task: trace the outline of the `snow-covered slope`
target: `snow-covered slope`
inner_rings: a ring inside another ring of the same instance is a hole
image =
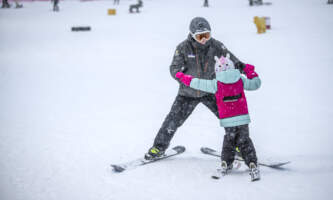
[[[72,199],[93,200],[146,200],[257,199],[328,199],[332,197],[333,157],[331,124],[333,120],[331,76],[333,59],[333,6],[327,5],[325,0],[272,0],[272,6],[249,7],[247,0],[210,0],[211,8],[202,8],[202,0],[145,0],[141,14],[128,14],[128,5],[137,1],[120,1],[116,16],[107,16],[107,8],[114,8],[112,1],[61,1],[59,13],[53,13],[49,2],[26,2],[23,9],[0,9],[0,200],[68,200]],[[210,176],[219,164],[219,160],[200,153],[200,146],[209,146],[217,149],[221,148],[224,132],[213,115],[201,104],[177,132],[171,146],[182,144],[188,148],[183,155],[121,174],[112,174],[109,164],[123,162],[142,156],[151,145],[177,93],[178,85],[170,76],[169,67],[176,45],[186,38],[190,20],[196,16],[206,17],[211,23],[213,37],[223,42],[241,61],[254,64],[262,80],[262,89],[247,94],[252,121],[250,133],[257,149],[258,157],[270,156],[293,162],[284,170],[261,168],[262,178],[260,182],[251,183],[245,167],[222,180],[212,180]],[[253,19],[255,15],[271,17],[272,29],[262,35],[257,35]],[[93,29],[89,32],[70,32],[71,27],[76,25],[89,25]]]

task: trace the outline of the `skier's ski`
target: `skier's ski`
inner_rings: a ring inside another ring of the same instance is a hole
[[[290,161],[275,162],[265,161],[262,160],[258,162],[259,165],[272,168],[277,168],[275,169],[281,168],[285,165],[290,163]],[[201,150],[202,153],[213,156],[218,157],[222,156],[221,155],[220,153],[213,149],[206,147],[202,147]],[[234,159],[241,161],[245,161],[241,158],[237,157]]]
[[[220,168],[219,168],[217,169],[216,170],[211,176],[211,178],[215,179],[219,179],[227,174],[223,173],[223,170]]]
[[[118,173],[122,172],[126,170],[135,168],[139,166],[145,165],[151,163],[168,158],[174,156],[178,155],[184,152],[185,151],[185,147],[183,146],[177,146],[170,149],[168,149],[163,156],[160,157],[152,160],[147,160],[143,158],[140,158],[126,163],[120,164],[111,164],[111,165],[113,172]]]

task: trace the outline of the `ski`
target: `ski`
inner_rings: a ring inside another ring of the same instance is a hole
[[[223,172],[221,168],[219,168],[217,169],[216,170],[211,176],[211,178],[215,179],[219,179],[227,174],[223,173]]]
[[[290,163],[290,161],[272,162],[268,161],[264,161],[260,160],[262,161],[258,161],[258,165],[259,165],[272,168],[278,169],[285,165]],[[213,149],[207,147],[203,147],[200,149],[202,153],[213,156],[218,157],[222,156],[221,155],[220,153]],[[243,159],[237,156],[236,157],[235,159],[239,161],[244,161]]]
[[[142,166],[148,164],[168,158],[178,155],[186,151],[184,146],[176,146],[172,148],[167,150],[164,155],[158,158],[150,160],[148,160],[144,158],[135,159],[135,160],[120,164],[111,164],[112,170],[112,171],[116,173],[120,173],[124,171],[129,169],[133,169],[139,166]]]

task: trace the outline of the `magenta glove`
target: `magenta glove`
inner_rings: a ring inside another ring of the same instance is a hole
[[[177,72],[175,76],[183,83],[187,86],[190,86],[191,81],[193,77],[191,75],[187,75],[181,72]]]
[[[248,79],[251,79],[255,77],[258,77],[258,75],[254,70],[255,67],[253,65],[247,64],[246,64],[243,70],[245,73]]]

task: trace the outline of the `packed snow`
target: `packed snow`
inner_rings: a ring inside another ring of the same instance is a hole
[[[331,74],[333,70],[333,5],[326,4],[327,0],[271,0],[272,6],[249,6],[247,0],[209,0],[210,8],[203,7],[203,0],[146,0],[140,14],[129,14],[128,9],[135,0],[121,0],[118,7],[111,1],[60,1],[60,12],[53,12],[51,2],[23,2],[23,9],[0,9],[0,200],[7,200],[155,200],[204,199],[211,200],[226,199],[230,200],[285,199],[296,200],[329,199],[333,196],[332,186],[333,170],[332,124],[333,120]],[[210,23],[213,37],[221,41],[243,62],[253,64],[262,80],[262,86],[259,90],[246,93],[251,117],[250,134],[257,150],[258,158],[270,157],[291,162],[282,170],[261,167],[261,181],[251,183],[246,166],[219,180],[209,178],[220,164],[220,159],[201,154],[200,147],[205,146],[221,150],[224,132],[215,116],[204,105],[199,105],[182,127],[178,130],[170,146],[183,145],[187,148],[185,154],[118,174],[111,172],[110,165],[129,161],[143,156],[151,145],[156,134],[170,109],[178,90],[178,83],[170,76],[169,68],[176,46],[187,37],[189,24],[192,18],[197,16],[205,17]],[[253,16],[270,16],[272,29],[263,34],[257,34]],[[91,26],[91,32],[71,32],[72,26]],[[107,9],[117,8],[116,16],[107,15]]]

